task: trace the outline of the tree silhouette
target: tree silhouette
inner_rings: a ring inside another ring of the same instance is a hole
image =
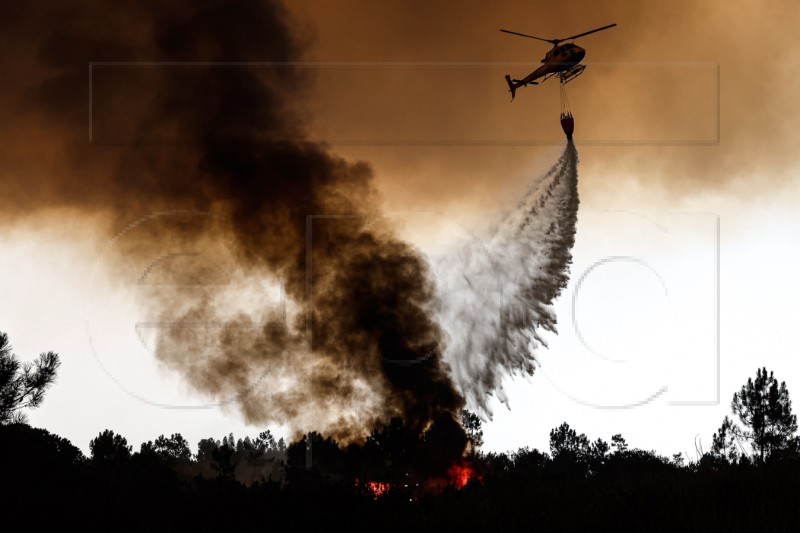
[[[461,409],[461,423],[466,432],[470,444],[470,448],[473,453],[484,444],[483,437],[482,422],[479,416],[465,409]]]
[[[199,440],[197,447],[197,452],[194,457],[200,475],[209,479],[217,476],[219,472],[214,456],[214,451],[219,445],[219,441],[212,438],[207,438]]]
[[[589,454],[590,446],[588,438],[585,434],[578,435],[576,431],[571,428],[565,421],[557,428],[550,431],[550,447],[551,453],[554,459],[566,457],[573,461],[583,458]]]
[[[613,447],[617,453],[623,453],[628,450],[628,446],[626,441],[621,434],[614,434],[611,439],[611,447]]]
[[[128,445],[127,440],[123,437],[110,430],[105,430],[94,439],[90,441],[91,459],[96,463],[125,461],[131,457],[132,447]]]
[[[265,482],[271,479],[277,479],[282,476],[286,447],[282,438],[277,442],[270,431],[262,431],[255,440],[248,437],[237,440],[234,460],[236,467],[234,472],[236,480],[248,486],[261,481]]]
[[[740,456],[739,431],[732,420],[727,415],[718,431],[714,434],[712,438],[711,454],[715,457],[731,463],[736,462]]]
[[[585,434],[579,434],[565,422],[550,432],[550,450],[552,457],[551,468],[556,478],[575,480],[585,478],[589,473],[589,464],[590,444],[588,438]]]
[[[25,408],[34,408],[39,406],[43,400],[45,391],[55,380],[57,370],[60,365],[58,354],[51,352],[42,353],[35,362],[22,364],[13,353],[7,334],[0,332],[0,424],[15,423],[27,423],[27,417],[20,411]]]
[[[792,414],[791,403],[785,382],[778,383],[772,371],[767,374],[766,368],[757,369],[756,379],[749,378],[746,384],[733,397],[731,404],[732,410],[747,429],[743,431],[738,428],[734,429],[735,434],[750,440],[753,450],[762,462],[774,452],[780,451],[787,447],[798,428],[796,415]]]
[[[367,438],[365,444],[365,456],[371,458],[369,462],[382,463],[381,473],[374,472],[379,475],[381,480],[394,480],[401,479],[409,469],[418,453],[420,445],[418,433],[404,424],[402,419],[396,417],[391,419],[389,423],[380,428],[375,428]]]
[[[225,437],[222,440],[211,452],[214,462],[211,467],[218,471],[221,476],[226,477],[230,479],[234,479],[236,464],[235,458],[236,450],[236,443],[232,433]]]
[[[169,463],[180,462],[188,462],[191,458],[191,451],[187,441],[178,432],[168,438],[163,435],[159,436],[155,441],[149,441],[141,445],[140,453],[154,453],[161,459]]]

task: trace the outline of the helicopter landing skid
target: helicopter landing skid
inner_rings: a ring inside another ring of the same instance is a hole
[[[573,67],[563,72],[558,73],[559,81],[560,79],[561,84],[565,84],[573,80],[584,72],[586,65],[578,64]]]

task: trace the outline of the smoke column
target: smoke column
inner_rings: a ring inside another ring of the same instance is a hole
[[[536,367],[536,351],[547,344],[541,334],[545,331],[556,332],[556,317],[551,305],[567,284],[576,228],[578,204],[577,173],[578,153],[573,143],[569,141],[560,159],[549,171],[535,181],[523,199],[485,239],[468,242],[439,265],[439,320],[448,337],[445,359],[450,365],[454,381],[465,396],[470,407],[491,416],[488,401],[492,393],[507,404],[502,385],[503,379],[518,373],[532,375]]]
[[[4,127],[9,142],[0,149],[3,177],[0,197],[6,222],[38,211],[62,217],[64,208],[109,220],[109,237],[155,212],[179,213],[127,231],[111,261],[123,279],[130,263],[146,259],[153,240],[180,248],[219,252],[241,277],[268,281],[285,292],[285,308],[257,302],[254,311],[241,295],[231,301],[228,285],[202,283],[203,269],[179,256],[148,269],[199,281],[152,293],[147,300],[152,322],[164,325],[156,331],[155,356],[165,367],[180,373],[195,390],[210,398],[230,398],[247,421],[257,424],[284,423],[297,431],[316,429],[346,442],[361,437],[377,424],[397,415],[418,432],[434,426],[453,434],[452,455],[459,456],[466,441],[455,419],[463,401],[445,370],[441,332],[431,312],[436,297],[426,262],[415,248],[397,239],[379,214],[371,170],[366,164],[345,162],[318,144],[305,141],[302,115],[312,77],[298,62],[305,46],[293,36],[304,28],[290,25],[287,10],[275,0],[162,2],[124,2],[19,3],[7,6],[0,28],[15,62],[3,62]],[[208,223],[197,224],[199,213]]]
[[[302,119],[312,75],[298,63],[306,45],[294,36],[303,33],[278,1],[84,1],[68,3],[24,2],[7,6],[0,20],[0,42],[14,60],[1,63],[0,122],[6,141],[0,147],[0,223],[11,224],[25,217],[87,217],[108,229],[108,238],[124,234],[107,265],[123,280],[173,276],[181,282],[146,295],[155,357],[205,398],[228,399],[250,424],[283,423],[297,432],[318,430],[344,443],[359,440],[372,429],[398,416],[417,434],[426,431],[445,465],[462,454],[467,440],[456,419],[465,397],[485,411],[488,394],[502,394],[501,381],[508,374],[533,372],[542,329],[554,331],[556,322],[550,304],[566,284],[577,209],[576,151],[570,143],[557,165],[534,185],[521,204],[480,247],[468,247],[438,270],[444,274],[436,287],[425,259],[414,247],[399,240],[381,215],[370,167],[334,156],[322,145],[306,141]],[[228,283],[208,283],[208,267],[194,263],[192,254],[152,257],[152,243],[177,249],[194,249],[222,259],[232,276]],[[254,279],[284,293],[285,303],[262,298],[245,283]],[[150,261],[144,272],[130,269]]]

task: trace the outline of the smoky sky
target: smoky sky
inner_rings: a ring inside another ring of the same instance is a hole
[[[108,220],[109,237],[138,219],[166,211],[178,214],[156,225],[125,231],[125,241],[106,259],[122,276],[133,262],[147,258],[152,242],[224,250],[230,265],[282,287],[289,309],[264,304],[247,318],[219,305],[220,285],[166,289],[149,294],[146,302],[156,327],[155,355],[164,367],[180,374],[195,390],[212,398],[231,398],[248,423],[285,423],[295,431],[316,429],[348,441],[396,415],[417,431],[451,420],[464,402],[445,371],[443,336],[430,311],[435,295],[427,264],[412,246],[397,239],[379,213],[371,168],[365,163],[346,161],[306,138],[303,110],[315,73],[291,65],[304,54],[306,29],[277,1],[193,1],[164,3],[138,2],[72,2],[66,5],[37,2],[5,6],[2,19],[3,89],[0,201],[5,224],[35,214],[59,218],[72,211]],[[169,274],[187,265],[159,260],[157,266]],[[197,213],[212,223],[196,225]],[[462,434],[453,453],[463,450]]]
[[[389,69],[374,69],[363,76],[375,81],[355,84],[358,98],[392,102],[345,122],[342,101],[350,112],[367,105],[321,83],[318,88],[319,107],[332,117],[321,122],[344,137],[418,138],[420,147],[342,146],[342,153],[367,156],[379,170],[382,187],[397,205],[433,209],[445,202],[464,212],[490,196],[493,202],[508,201],[504,186],[525,171],[543,148],[536,146],[438,146],[427,139],[531,139],[560,141],[558,89],[552,80],[538,87],[526,87],[511,104],[502,75],[508,72],[518,78],[534,69],[550,45],[498,32],[500,27],[547,38],[567,36],[615,22],[619,26],[575,41],[587,50],[585,73],[568,86],[585,175],[594,176],[583,192],[585,199],[600,191],[624,199],[627,180],[634,179],[652,191],[653,201],[671,202],[711,191],[739,194],[762,194],[765,182],[782,186],[793,167],[798,134],[792,120],[798,115],[798,36],[793,27],[799,9],[792,1],[742,2],[707,1],[639,2],[625,0],[560,2],[406,1],[310,1],[292,5],[292,9],[313,19],[317,38],[308,58],[323,62],[420,62],[429,66],[415,70],[407,67],[384,84],[380,81]],[[514,66],[459,68],[445,64],[466,62],[521,62]],[[331,68],[320,74],[335,86],[347,76]],[[581,145],[587,139],[611,141],[607,146]],[[615,145],[620,138],[644,141],[639,145]],[[647,145],[652,140],[668,140],[676,145]],[[719,144],[715,142],[718,88]],[[707,144],[679,144],[694,139],[713,141]],[[423,104],[435,99],[436,107]]]

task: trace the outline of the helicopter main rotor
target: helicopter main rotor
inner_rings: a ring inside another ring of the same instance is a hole
[[[570,40],[574,39],[593,33],[613,27],[617,25],[616,23],[575,35],[570,37],[559,39],[546,39],[513,31],[502,29],[499,31],[503,32],[516,35],[539,40],[551,43],[556,47],[561,42]]]

